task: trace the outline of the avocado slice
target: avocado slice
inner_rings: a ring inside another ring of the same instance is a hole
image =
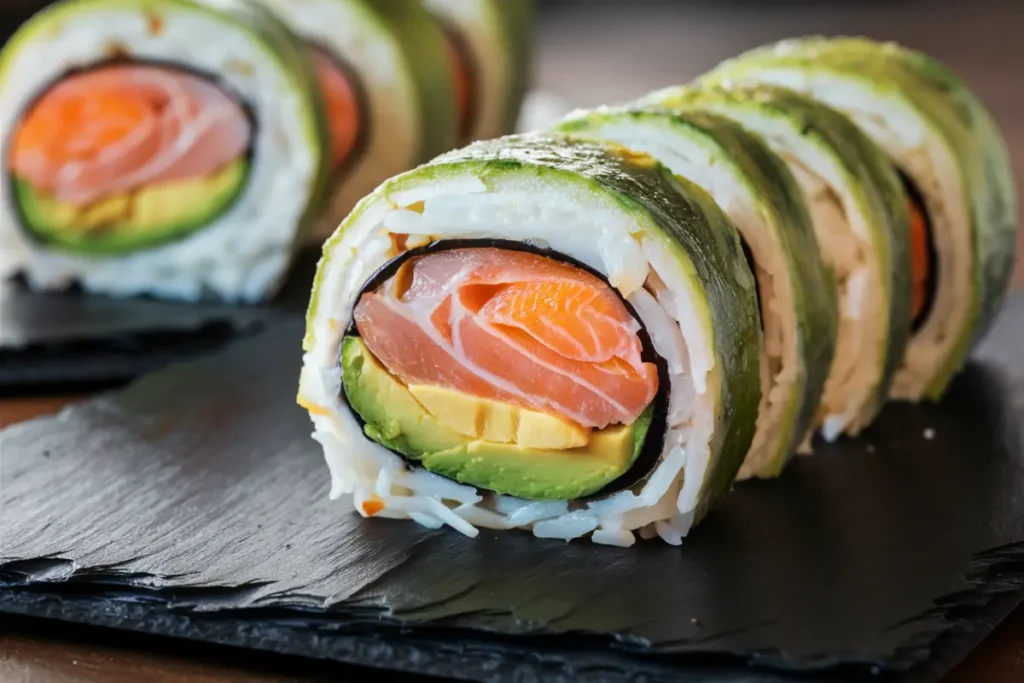
[[[504,443],[474,438],[442,424],[417,400],[409,389],[397,380],[374,358],[360,338],[348,335],[342,343],[341,360],[344,391],[350,406],[364,422],[364,433],[374,441],[417,462],[429,471],[480,488],[525,499],[546,500],[567,500],[588,496],[602,489],[627,471],[639,455],[652,420],[653,407],[649,406],[633,424],[615,426],[592,432],[586,445],[567,449],[527,448],[515,443]],[[462,395],[459,402],[472,398]]]
[[[153,184],[130,192],[119,193],[84,206],[67,203],[41,193],[22,179],[13,178],[14,193],[26,230],[36,239],[53,247],[85,254],[102,255],[121,254],[154,246],[183,237],[209,224],[229,208],[245,186],[249,165],[245,158],[232,162],[212,176]]]

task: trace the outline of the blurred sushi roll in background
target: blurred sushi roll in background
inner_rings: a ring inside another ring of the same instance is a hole
[[[0,277],[23,272],[32,286],[44,289],[63,288],[77,281],[88,291],[120,295],[144,293],[186,299],[214,296],[229,300],[254,301],[268,296],[279,285],[293,252],[319,210],[327,176],[330,146],[319,91],[303,47],[269,11],[241,0],[162,0],[132,1],[80,0],[50,5],[22,26],[0,54],[0,149],[4,191],[0,200]]]
[[[513,132],[518,122],[530,68],[534,17],[534,0],[423,0],[426,7],[441,23],[447,40],[455,86],[459,144],[463,145],[475,140],[488,139]]]
[[[35,289],[62,289],[79,282],[86,291],[117,295],[145,294],[192,300],[207,297],[251,303],[271,296],[281,283],[295,250],[307,243],[320,244],[361,198],[384,180],[469,140],[511,132],[523,99],[531,48],[533,2],[431,2],[429,11],[420,0],[67,0],[50,4],[17,30],[0,55],[0,128],[5,190],[0,201],[0,278],[22,273]]]
[[[326,108],[326,116],[331,133],[331,180],[328,200],[313,238],[319,242],[333,231],[358,200],[384,180],[456,146],[459,122],[456,111],[455,80],[445,35],[418,0],[260,0],[305,41],[316,70]]]

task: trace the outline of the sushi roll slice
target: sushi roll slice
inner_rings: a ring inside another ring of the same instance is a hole
[[[23,272],[32,286],[45,289],[61,288],[77,282],[90,291],[119,295],[143,293],[185,299],[214,296],[230,300],[255,301],[272,293],[284,275],[293,251],[317,211],[327,175],[327,136],[320,99],[308,61],[292,34],[267,11],[242,1],[154,0],[81,0],[54,4],[23,25],[0,54],[0,148],[3,192],[0,196],[0,277]]]
[[[892,393],[900,399],[938,399],[964,363],[974,343],[986,332],[1000,308],[1011,277],[1018,226],[1017,199],[1007,151],[996,124],[980,102],[952,72],[923,54],[889,43],[879,43],[860,38],[803,38],[752,51],[716,68],[713,79],[738,78],[778,84],[803,92],[845,113],[888,154],[900,171],[905,185],[905,200],[912,214],[913,278],[913,332]]]
[[[390,180],[364,199],[325,245],[310,303],[298,400],[310,413],[332,475],[332,496],[349,494],[361,515],[410,519],[430,527],[447,525],[474,537],[478,527],[531,529],[536,536],[569,539],[592,533],[594,542],[631,546],[635,530],[676,543],[730,485],[752,441],[760,393],[761,335],[755,285],[736,231],[709,195],[640,153],[555,136],[531,135],[481,142]]]
[[[740,471],[740,477],[777,477],[791,454],[809,437],[833,357],[837,322],[835,281],[832,272],[823,263],[809,215],[795,179],[786,166],[761,139],[725,117],[703,111],[677,112],[655,107],[601,109],[573,114],[556,129],[581,138],[612,141],[655,158],[674,173],[698,184],[714,198],[738,230],[758,286],[760,310],[765,342],[761,366],[762,392],[754,440]]]
[[[457,123],[454,111],[454,86],[445,36],[418,2],[402,0],[260,0],[305,41],[322,90],[331,137],[330,160],[332,178],[328,202],[313,238],[319,243],[337,227],[359,199],[387,179],[456,146]]]
[[[674,108],[708,110],[729,117],[760,136],[784,160],[801,186],[822,254],[836,276],[839,316],[836,349],[818,413],[823,437],[832,440],[842,433],[856,434],[873,420],[888,396],[892,378],[905,349],[910,327],[910,260],[908,232],[909,217],[896,171],[881,151],[842,114],[799,94],[775,87],[682,87],[663,90],[646,97],[644,101]]]
[[[424,0],[424,4],[442,26],[446,37],[456,85],[456,110],[459,144],[464,145],[475,140],[490,139],[515,131],[528,80],[533,34],[534,0]]]

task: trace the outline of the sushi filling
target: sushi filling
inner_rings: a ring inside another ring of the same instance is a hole
[[[476,123],[477,111],[476,94],[477,90],[476,81],[477,81],[473,58],[467,42],[458,29],[443,21],[441,23],[446,43],[453,80],[455,100],[455,110],[458,122],[458,136],[459,144],[467,144],[472,141],[473,136],[472,132]]]
[[[368,122],[367,99],[363,88],[354,70],[324,47],[309,43],[309,50],[312,57],[317,78],[324,101],[331,141],[331,170],[337,176],[349,169],[365,150],[368,138]]]
[[[754,256],[746,240],[741,238],[741,245],[747,265],[750,269],[752,274],[758,274]],[[757,298],[758,308],[761,313],[761,326],[763,332],[764,326],[764,304],[762,296],[760,278],[755,277],[755,291]]]
[[[597,275],[550,252],[493,240],[453,240],[406,252],[385,265],[364,287],[353,310],[353,322],[342,345],[343,392],[368,437],[430,471],[490,491],[534,500],[567,500],[617,492],[640,482],[656,465],[665,430],[667,371],[631,306]]]
[[[69,250],[89,252],[128,252],[179,239],[214,222],[232,206],[245,187],[251,162],[255,124],[251,110],[212,77],[171,65],[119,60],[66,74],[37,98],[14,125],[8,167],[10,183],[24,229],[34,240]]]
[[[937,280],[937,256],[932,234],[932,223],[920,191],[906,173],[901,171],[900,176],[904,186],[910,217],[910,240],[912,255],[912,332],[915,333],[923,327],[933,307]]]

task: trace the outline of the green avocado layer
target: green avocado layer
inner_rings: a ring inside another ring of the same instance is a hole
[[[121,254],[152,247],[184,237],[209,225],[229,208],[245,186],[249,164],[245,159],[239,159],[208,178],[158,184],[111,196],[82,207],[59,201],[37,192],[28,182],[14,178],[15,197],[26,229],[37,240],[54,248],[83,254],[104,255]]]
[[[643,447],[653,413],[651,405],[632,425],[615,427],[591,433],[588,446],[562,450],[524,448],[513,444],[482,441],[459,433],[437,422],[403,385],[391,376],[372,356],[360,338],[349,336],[342,343],[341,361],[344,392],[349,404],[365,422],[364,433],[374,441],[419,463],[429,471],[488,490],[525,499],[546,500],[574,499],[595,493],[629,470]]]

